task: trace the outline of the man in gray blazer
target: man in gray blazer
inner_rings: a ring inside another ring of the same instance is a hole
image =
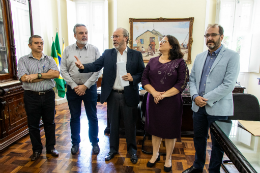
[[[204,35],[208,49],[208,50],[196,56],[190,76],[190,93],[193,101],[192,106],[193,114],[194,136],[194,145],[196,151],[194,165],[182,173],[202,173],[205,162],[208,131],[212,122],[219,120],[227,120],[229,116],[233,116],[233,99],[232,94],[240,69],[239,54],[231,50],[224,47],[221,43],[223,39],[224,30],[220,25],[216,24],[212,25],[209,25]],[[220,168],[223,156],[223,149],[218,144],[218,143],[211,133],[212,145],[212,149],[209,168],[209,172],[220,172]]]

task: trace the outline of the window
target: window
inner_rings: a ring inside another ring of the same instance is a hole
[[[101,53],[106,49],[108,48],[108,9],[107,0],[78,0],[74,2],[70,1],[67,1],[68,23],[69,44],[71,44],[75,43],[75,41],[74,34],[71,32],[75,24],[78,23],[85,24],[88,30],[88,42],[99,48],[100,53]]]
[[[12,16],[13,24],[14,35],[16,51],[16,59],[18,64],[18,61],[21,57],[30,53],[32,51],[31,50],[28,46],[28,41],[31,34],[29,11],[29,4],[25,1],[16,1],[12,0],[11,3]]]
[[[242,72],[248,72],[248,69],[250,61],[252,41],[252,23],[254,7],[254,0],[219,0],[219,24],[223,26],[224,30],[224,38],[222,42],[226,47],[235,51],[240,54],[240,65],[241,63],[240,70]]]

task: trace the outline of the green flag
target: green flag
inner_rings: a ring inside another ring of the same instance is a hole
[[[59,41],[58,32],[56,32],[55,43],[56,50],[59,63],[60,66],[61,56],[61,51]]]
[[[54,79],[56,83],[56,87],[58,91],[58,96],[64,98],[65,94],[65,85],[64,80],[60,75],[59,78],[56,78]],[[56,50],[55,44],[53,41],[51,49],[51,55],[55,61],[57,66],[58,66],[59,69],[59,61],[58,56]]]

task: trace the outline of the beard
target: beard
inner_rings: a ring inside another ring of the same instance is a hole
[[[78,40],[76,41],[80,44],[82,44],[86,45],[88,43],[87,39],[86,41]]]
[[[219,46],[220,44],[220,37],[216,42],[212,40],[207,41],[206,46],[211,50],[212,50]],[[210,46],[209,43],[213,43],[214,44]]]
[[[118,50],[124,45],[124,40],[120,41],[122,42],[117,42],[115,41],[113,42],[113,46]],[[114,45],[116,42],[117,44],[117,46]]]

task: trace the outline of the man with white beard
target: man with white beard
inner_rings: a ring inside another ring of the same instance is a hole
[[[85,63],[89,63],[93,62],[100,57],[100,52],[99,54],[98,48],[88,43],[88,31],[85,25],[81,24],[76,24],[73,29],[74,33],[74,36],[77,41],[73,44],[65,48],[61,60],[61,69],[60,69],[62,76],[67,83],[67,92],[66,94],[71,115],[70,123],[72,144],[71,152],[73,155],[78,153],[79,149],[80,137],[80,125],[81,105],[84,100],[85,111],[88,118],[89,123],[89,139],[92,144],[93,149],[92,150],[94,154],[98,154],[100,150],[98,143],[99,142],[98,135],[98,126],[97,111],[96,107],[97,103],[97,89],[96,82],[99,76],[99,71],[92,73],[83,74],[79,73],[78,69],[75,64],[75,60],[74,56],[77,56],[81,62]]]
[[[110,150],[106,157],[105,156],[105,161],[109,161],[118,153],[119,145],[119,127],[120,117],[122,117],[124,121],[125,129],[125,133],[127,145],[127,150],[130,155],[130,161],[134,164],[136,164],[138,160],[137,154],[136,137],[136,112],[137,106],[139,102],[139,91],[138,84],[141,80],[142,74],[145,67],[144,66],[143,60],[141,52],[128,48],[127,46],[129,39],[129,34],[127,30],[123,28],[117,28],[114,32],[112,37],[113,41],[114,48],[105,50],[101,57],[92,63],[83,63],[79,57],[75,56],[77,60],[75,64],[76,64],[82,74],[91,72],[95,72],[99,70],[104,67],[103,71],[103,75],[101,87],[101,103],[107,102],[107,110],[110,122]],[[120,64],[122,64],[121,68],[126,70],[126,74],[120,74],[118,68]],[[127,81],[128,85],[123,85],[123,81]]]

